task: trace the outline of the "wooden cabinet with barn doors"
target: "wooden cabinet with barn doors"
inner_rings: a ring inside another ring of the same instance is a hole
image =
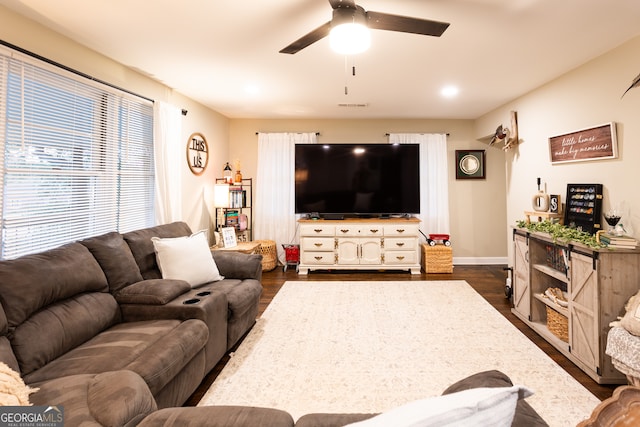
[[[513,305],[512,312],[592,378],[600,384],[621,384],[626,382],[626,377],[614,368],[609,357],[605,353],[609,324],[624,314],[624,307],[629,298],[637,292],[640,281],[640,250],[627,250],[593,249],[578,242],[558,243],[545,233],[532,232],[517,228],[513,231],[514,251]]]
[[[418,231],[419,220],[415,218],[399,219],[356,219],[334,220],[300,220],[300,257],[299,274],[306,274],[311,270],[407,270],[414,274],[419,274],[420,270]]]

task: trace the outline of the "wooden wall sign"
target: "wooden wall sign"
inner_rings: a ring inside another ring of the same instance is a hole
[[[615,123],[612,122],[604,125],[580,130],[573,132],[549,138],[550,159],[553,164],[559,163],[608,159],[617,158],[617,144]]]
[[[193,133],[189,138],[186,145],[186,156],[188,165],[191,171],[195,175],[201,175],[205,170],[207,166],[209,158],[209,152],[208,145],[204,136],[200,133]]]

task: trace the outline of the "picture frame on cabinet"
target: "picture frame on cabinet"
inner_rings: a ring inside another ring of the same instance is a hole
[[[237,241],[236,237],[235,228],[233,227],[223,227],[221,230],[223,245],[226,248],[234,247],[237,246]]]
[[[456,179],[486,179],[485,164],[485,150],[455,150],[455,161]]]

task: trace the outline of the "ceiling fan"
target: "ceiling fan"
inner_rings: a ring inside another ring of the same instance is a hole
[[[324,24],[295,41],[278,52],[283,53],[294,54],[330,34],[331,29],[343,23],[360,23],[371,29],[375,29],[418,34],[440,37],[448,27],[449,23],[370,11],[366,11],[360,6],[356,5],[355,0],[329,0],[333,13],[332,20]]]

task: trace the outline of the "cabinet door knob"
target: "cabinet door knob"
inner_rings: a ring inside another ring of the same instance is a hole
[[[403,242],[397,242],[396,245],[400,247],[404,246],[405,243]]]
[[[397,256],[396,258],[401,261],[406,257],[403,256]]]
[[[380,231],[377,229],[370,229],[370,232],[373,233],[377,233]]]
[[[323,257],[321,256],[315,256],[314,258],[318,261],[322,260]]]
[[[315,232],[318,233],[322,232],[322,229],[314,229]]]
[[[315,248],[316,247],[320,247],[324,245],[321,243],[314,243]]]
[[[399,233],[402,233],[406,230],[402,229],[397,229],[396,231]]]
[[[349,230],[347,229],[341,229],[340,231],[343,233],[348,233]]]

